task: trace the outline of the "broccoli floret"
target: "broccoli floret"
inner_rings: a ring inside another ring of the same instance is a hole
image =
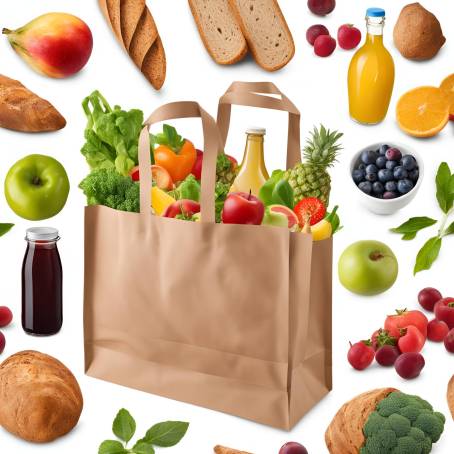
[[[400,392],[393,392],[379,403],[375,411],[370,414],[363,429],[366,440],[365,444],[360,450],[360,454],[429,454],[432,449],[432,444],[439,440],[444,428],[445,419],[444,415],[438,412],[434,412],[432,406],[426,401],[417,396],[408,395]]]
[[[87,198],[87,205],[103,205],[114,209],[131,212],[140,212],[140,191],[139,184],[135,182],[128,176],[121,175],[113,169],[98,169],[93,171],[78,185],[83,191]]]

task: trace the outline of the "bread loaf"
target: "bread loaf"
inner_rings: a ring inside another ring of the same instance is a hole
[[[77,424],[83,408],[83,400],[80,388],[73,374],[60,362],[54,358],[45,354],[34,351],[24,351],[7,358],[0,366],[0,425],[9,432],[27,441],[41,443],[52,441],[70,432]]]
[[[243,59],[247,52],[247,44],[240,27],[240,25],[229,4],[228,0],[189,0],[189,4],[200,35],[205,47],[211,56],[218,64],[225,65],[233,64]]]
[[[214,452],[217,454],[252,454],[250,453],[233,449],[217,445],[214,449]]]

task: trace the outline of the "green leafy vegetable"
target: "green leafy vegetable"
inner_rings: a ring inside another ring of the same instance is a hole
[[[7,223],[0,223],[0,237],[4,235],[10,231],[14,225],[15,224]]]
[[[122,454],[126,453],[135,454],[155,454],[154,446],[163,447],[171,447],[177,445],[185,435],[190,423],[177,421],[166,421],[153,425],[146,433],[145,437],[137,441],[132,448],[127,448],[128,443],[134,435],[136,430],[136,422],[129,412],[122,408],[117,414],[114,420],[112,428],[113,432],[121,441],[113,440],[107,440],[101,443],[98,449],[98,454]]]
[[[200,197],[201,187],[199,182],[194,175],[190,174],[178,185],[178,187],[169,193],[173,197],[178,200],[183,199],[189,199],[198,202],[200,201]]]
[[[99,169],[93,171],[81,182],[79,186],[83,191],[87,198],[87,205],[103,205],[115,209],[130,212],[140,212],[140,191],[139,184],[135,182],[128,176],[122,176],[112,169]]]
[[[217,155],[216,170],[217,174],[230,170],[232,166],[232,164],[225,153],[221,153]]]
[[[337,213],[338,208],[337,204],[332,211],[331,213],[327,212],[325,216],[325,219],[329,222],[330,222],[332,229],[332,235],[339,231],[343,228],[340,224],[340,219]]]
[[[294,205],[294,192],[288,181],[284,180],[283,177],[285,172],[281,170],[275,170],[259,191],[259,197],[265,206],[276,204],[287,206],[288,208],[293,209]]]
[[[229,193],[230,185],[222,182],[217,182],[215,186],[215,212],[216,222],[219,223],[221,222],[222,212],[225,201]]]
[[[155,135],[151,135],[151,141],[153,145],[164,145],[172,149],[177,154],[181,149],[184,143],[184,138],[178,134],[176,128],[167,124],[163,124],[163,132],[159,133]]]
[[[420,271],[430,269],[432,265],[437,258],[439,254],[441,247],[442,243],[442,239],[438,236],[432,238],[428,240],[420,250],[417,255],[416,262],[414,268],[414,275]]]
[[[405,222],[399,226],[391,229],[392,232],[397,233],[403,234],[403,239],[407,240],[415,238],[418,232],[423,229],[431,226],[437,223],[439,221],[426,217],[414,217]]]

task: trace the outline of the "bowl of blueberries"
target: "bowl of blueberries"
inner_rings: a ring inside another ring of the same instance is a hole
[[[423,162],[416,152],[407,147],[393,142],[381,142],[369,146],[361,150],[353,157],[350,168],[352,180],[362,204],[371,211],[377,214],[392,214],[406,206],[415,196],[421,184],[424,172]]]

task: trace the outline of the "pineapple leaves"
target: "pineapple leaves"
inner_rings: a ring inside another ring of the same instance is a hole
[[[332,131],[321,124],[319,128],[314,127],[313,131],[310,132],[310,136],[306,141],[306,145],[303,151],[305,161],[309,164],[326,169],[333,166],[337,161],[338,152],[343,148],[339,142],[339,141],[344,134],[336,130]]]

